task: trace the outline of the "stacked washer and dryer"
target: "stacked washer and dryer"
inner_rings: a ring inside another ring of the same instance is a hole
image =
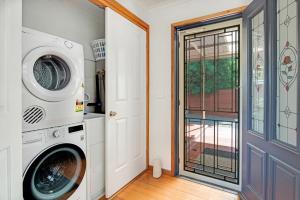
[[[86,200],[86,140],[85,127],[83,123],[84,77],[84,62],[83,47],[79,44],[54,36],[26,28],[23,28],[23,94],[23,176],[23,195],[25,200],[50,200],[55,199]]]

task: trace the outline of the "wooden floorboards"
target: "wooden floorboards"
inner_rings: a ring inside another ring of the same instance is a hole
[[[186,180],[179,178],[172,177],[167,175],[164,175],[159,179],[152,178],[151,172],[147,171],[133,182],[131,183],[114,197],[113,200],[239,200],[239,197],[237,195],[220,190]]]

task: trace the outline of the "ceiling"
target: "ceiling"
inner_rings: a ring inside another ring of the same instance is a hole
[[[147,10],[153,9],[161,7],[173,6],[178,4],[185,3],[192,0],[131,0],[143,8]],[[254,0],[230,0],[232,1],[236,1],[241,3],[245,5],[251,4],[250,3]],[[195,1],[201,1],[205,2],[208,0],[193,0]],[[130,1],[128,0],[122,0],[123,1]],[[120,0],[118,0],[118,1],[122,1]],[[223,1],[225,0],[221,0]]]
[[[143,1],[139,1],[139,3],[144,5],[145,7],[150,8],[162,5],[167,3],[171,3],[177,1],[175,0],[141,0]]]
[[[154,6],[154,5],[169,1],[170,0],[143,0],[143,3],[149,6]]]
[[[151,8],[149,9],[156,7],[163,6],[171,4],[175,4],[183,1],[185,0],[134,0],[135,2],[140,4],[141,5],[146,8]],[[240,0],[238,1],[242,2],[246,4],[250,4],[249,3],[254,0]]]

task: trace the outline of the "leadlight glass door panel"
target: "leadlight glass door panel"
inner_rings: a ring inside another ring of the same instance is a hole
[[[257,133],[262,134],[264,133],[264,106],[265,102],[264,97],[265,88],[264,90],[265,74],[265,41],[264,34],[265,28],[264,21],[264,10],[262,10],[251,19],[251,44],[252,48],[251,52],[251,64],[252,68],[251,75],[252,82],[251,89],[251,102],[252,100],[251,109],[252,116],[251,123],[251,129]]]
[[[182,63],[180,74],[183,75],[181,82],[182,99],[183,105],[181,116],[182,125],[180,129],[182,133],[180,143],[183,143],[181,158],[183,162],[180,168],[180,174],[186,176],[224,186],[228,188],[237,189],[239,184],[239,134],[240,122],[239,124],[240,88],[240,39],[241,19],[235,20],[193,29],[185,32],[180,40],[183,45],[182,52]]]
[[[276,139],[285,144],[292,147],[297,147],[297,137],[299,137],[297,132],[298,112],[298,103],[297,105],[298,97],[298,73],[299,69],[298,52],[298,21],[297,0],[277,0],[276,8],[277,16],[277,54],[277,84],[276,121]]]
[[[299,53],[298,49],[299,43],[299,15],[299,2],[294,0],[254,0],[248,7],[244,14],[244,20],[246,29],[247,47],[247,73],[243,73],[242,79],[248,84],[242,95],[248,97],[243,100],[243,120],[242,145],[243,150],[242,181],[242,193],[245,198],[251,200],[300,200],[300,158],[299,133],[298,127],[299,121],[299,94],[298,90],[299,78],[298,74],[299,58]],[[260,54],[264,60],[263,73],[261,71],[261,78],[257,78],[258,69],[262,68],[255,59],[261,57],[256,55],[260,50],[261,46],[255,47],[257,43],[257,36],[264,38],[264,53]],[[253,23],[263,13],[263,20],[264,32],[258,31],[260,34],[256,32]],[[261,115],[255,115],[263,118],[261,129],[254,125],[254,111],[260,110]],[[264,92],[260,95],[253,95],[257,93],[263,86]],[[257,100],[258,96],[265,102],[260,105]],[[259,109],[254,108],[259,104]]]

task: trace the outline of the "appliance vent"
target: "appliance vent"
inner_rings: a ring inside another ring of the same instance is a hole
[[[23,116],[24,123],[25,122],[29,124],[36,124],[40,122],[40,121],[44,119],[45,115],[45,113],[44,109],[41,108],[36,106],[31,106],[33,107],[29,107],[24,111]]]

